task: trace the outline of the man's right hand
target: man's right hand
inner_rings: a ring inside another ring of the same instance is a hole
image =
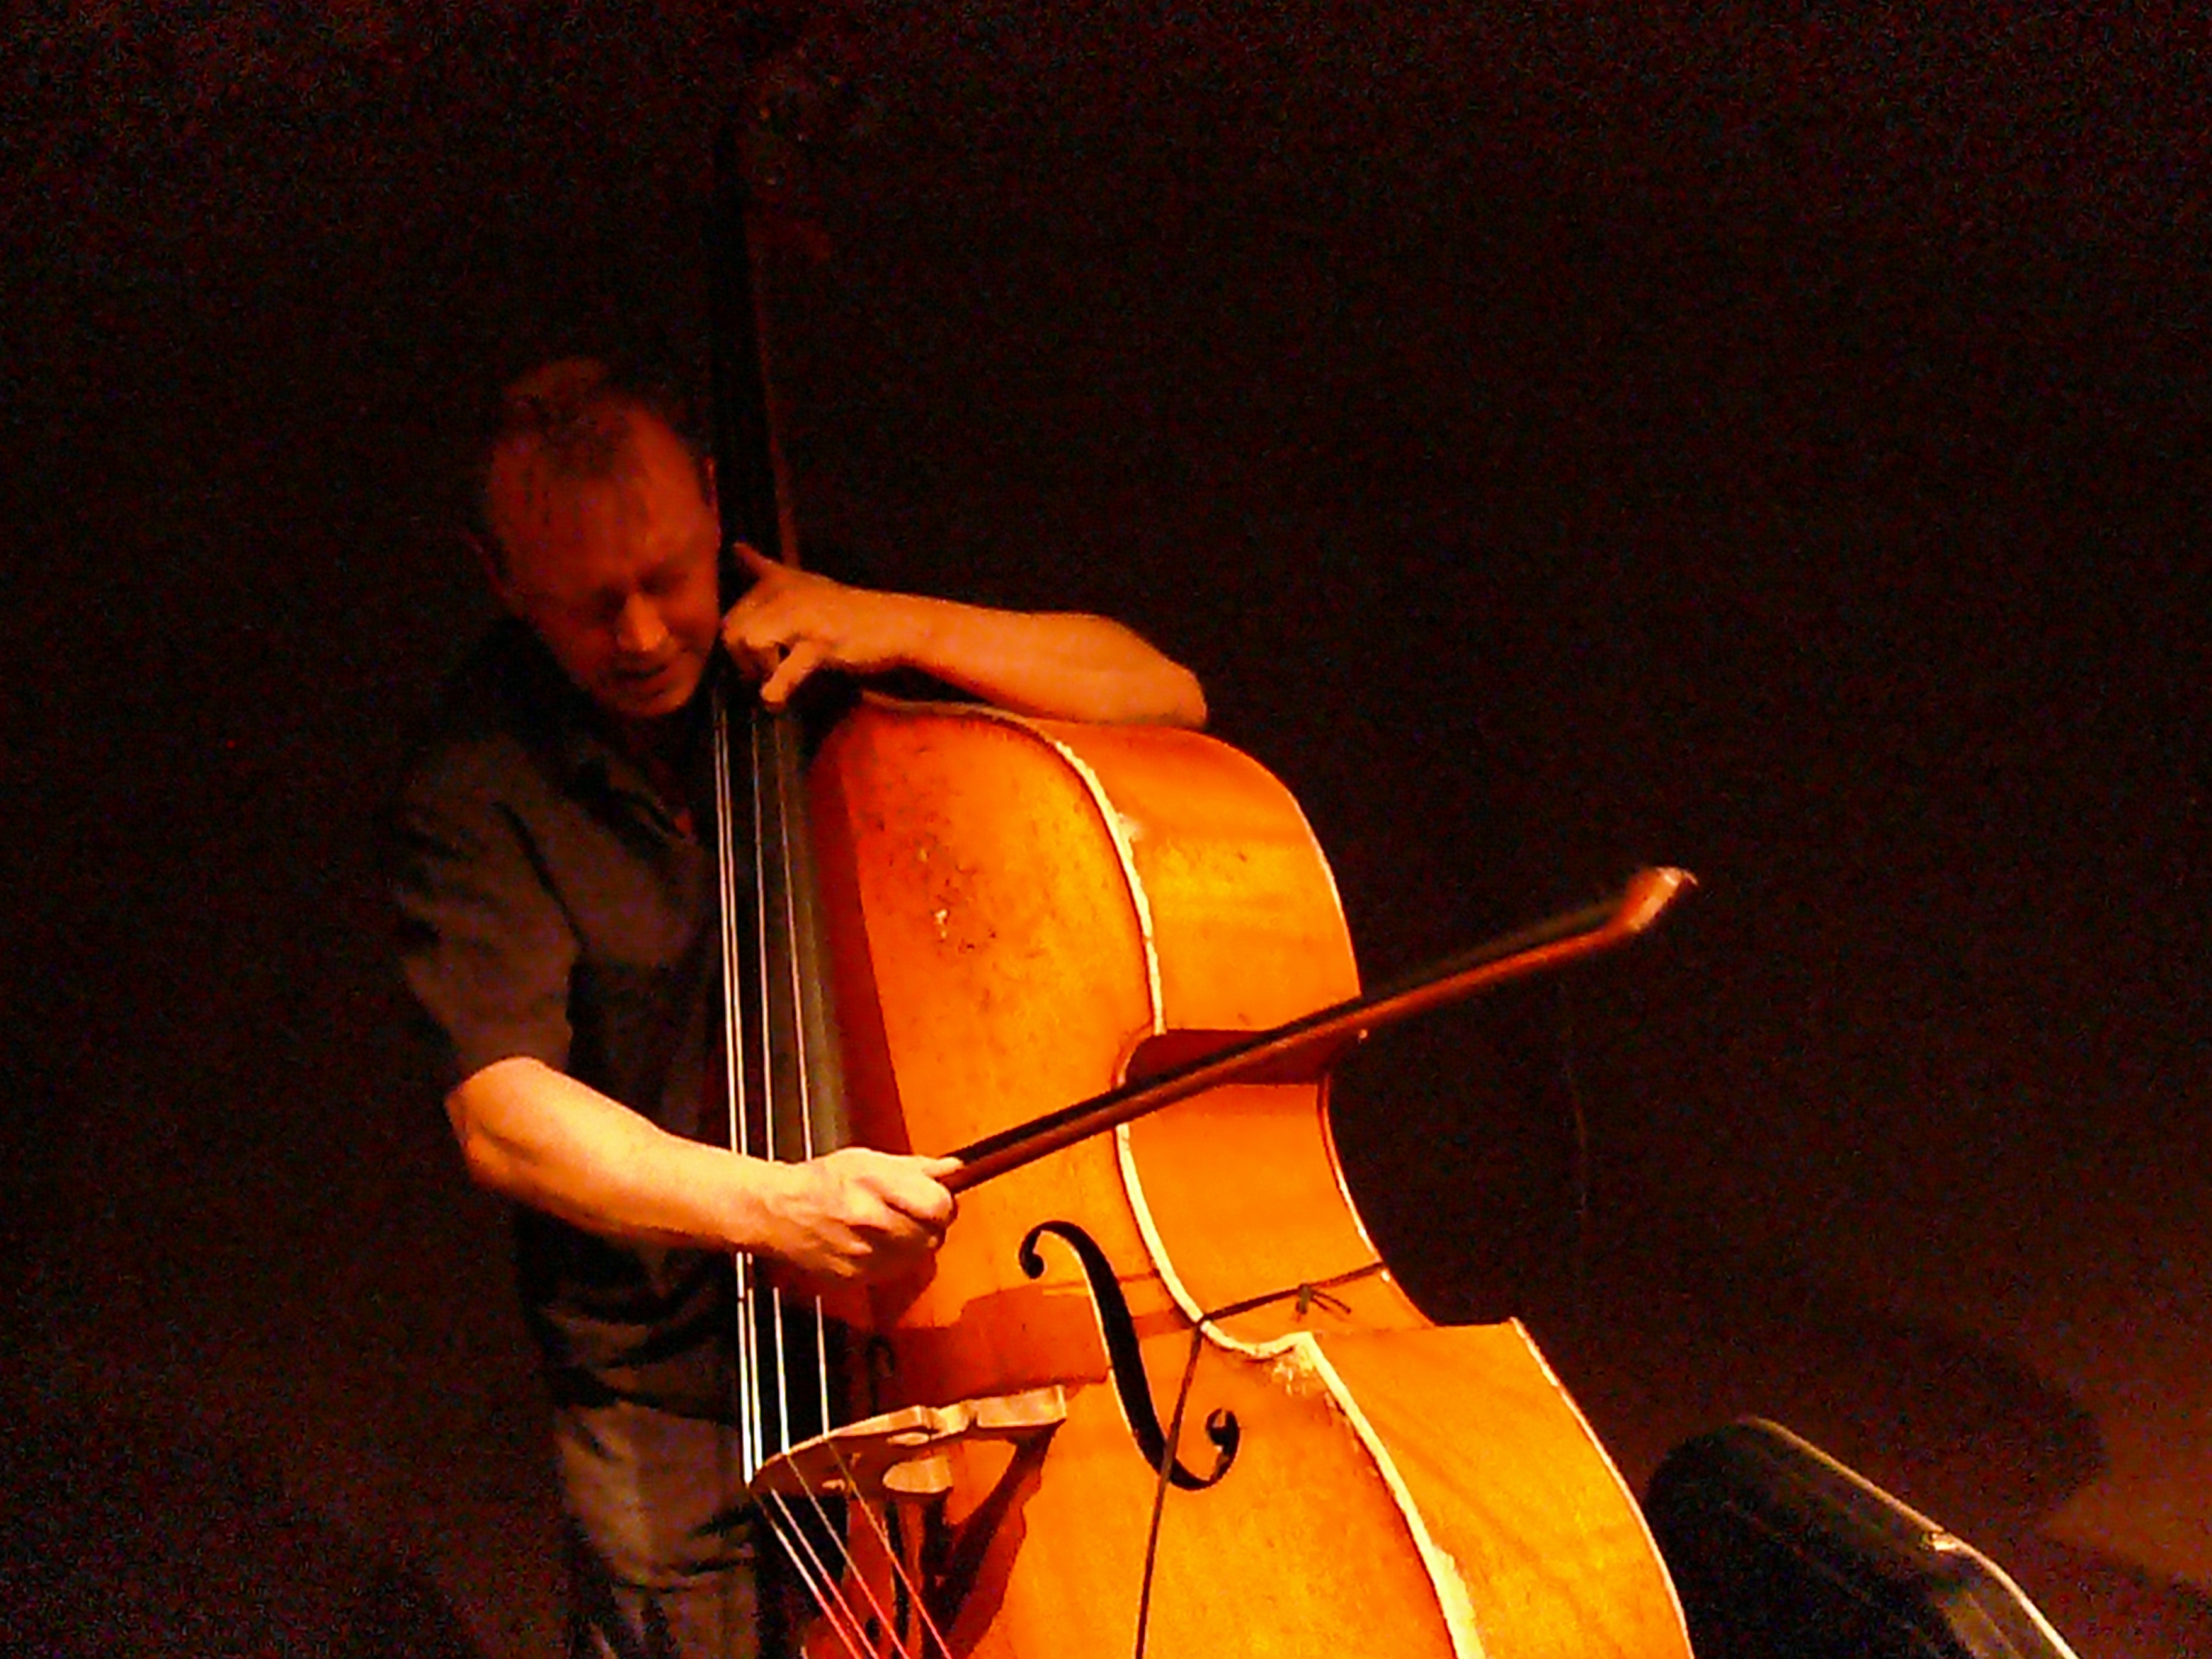
[[[898,1155],[854,1146],[796,1164],[771,1164],[762,1198],[767,1214],[763,1250],[813,1278],[845,1282],[891,1279],[913,1270],[935,1251],[957,1211],[955,1197],[938,1179],[959,1166],[957,1159]]]

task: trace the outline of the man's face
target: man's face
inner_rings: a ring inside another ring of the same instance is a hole
[[[662,422],[648,414],[627,414],[630,439],[611,478],[560,478],[528,446],[511,446],[495,455],[489,483],[491,525],[505,558],[490,574],[500,600],[533,629],[572,680],[609,713],[625,721],[655,720],[681,710],[694,696],[717,644],[720,618],[716,574],[720,526],[690,455]]]

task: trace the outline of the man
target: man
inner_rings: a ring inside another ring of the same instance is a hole
[[[817,670],[913,670],[1015,711],[1091,720],[1202,724],[1205,702],[1194,678],[1121,625],[1088,615],[1015,613],[848,586],[743,552],[751,586],[725,614],[720,607],[713,483],[669,400],[587,360],[564,360],[527,376],[507,392],[483,467],[483,559],[493,590],[508,614],[459,675],[401,799],[395,878],[409,983],[442,1043],[450,1118],[474,1179],[516,1200],[520,1288],[550,1386],[572,1553],[572,1654],[716,1655],[753,1651],[749,1540],[728,1517],[730,1252],[769,1256],[818,1278],[857,1281],[896,1276],[927,1257],[954,1217],[945,1160],[848,1149],[793,1165],[764,1163],[715,1146],[709,1101],[720,993],[701,691],[719,649],[779,708]]]

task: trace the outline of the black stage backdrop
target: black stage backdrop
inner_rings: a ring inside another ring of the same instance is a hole
[[[1221,733],[1283,775],[1314,820],[1373,978],[1605,889],[1640,861],[1686,864],[1705,884],[1659,938],[1627,957],[1375,1043],[1342,1080],[1340,1131],[1377,1238],[1437,1317],[1526,1316],[1635,1484],[1683,1436],[1747,1411],[1785,1420],[2008,1562],[2088,1659],[2212,1650],[2206,1106],[2204,36],[2158,8],[1721,7],[1663,26],[1625,6],[1548,21],[1484,6],[974,4],[855,7],[817,64],[843,79],[838,150],[802,168],[811,233],[775,252],[775,322],[803,522],[823,563],[852,553],[884,584],[1120,615],[1200,670]],[[0,337],[9,1171],[3,1622],[17,1651],[519,1655],[556,1647],[554,1522],[497,1208],[465,1187],[384,963],[371,832],[412,721],[487,610],[451,537],[451,447],[475,398],[534,350],[593,336],[697,351],[708,137],[737,86],[738,33],[705,7],[46,5],[19,9],[5,55]]]

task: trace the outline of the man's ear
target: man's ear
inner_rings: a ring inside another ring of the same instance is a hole
[[[457,532],[459,538],[471,550],[488,585],[502,606],[516,615],[520,615],[520,597],[507,577],[503,556],[490,536],[472,527],[462,526]]]

